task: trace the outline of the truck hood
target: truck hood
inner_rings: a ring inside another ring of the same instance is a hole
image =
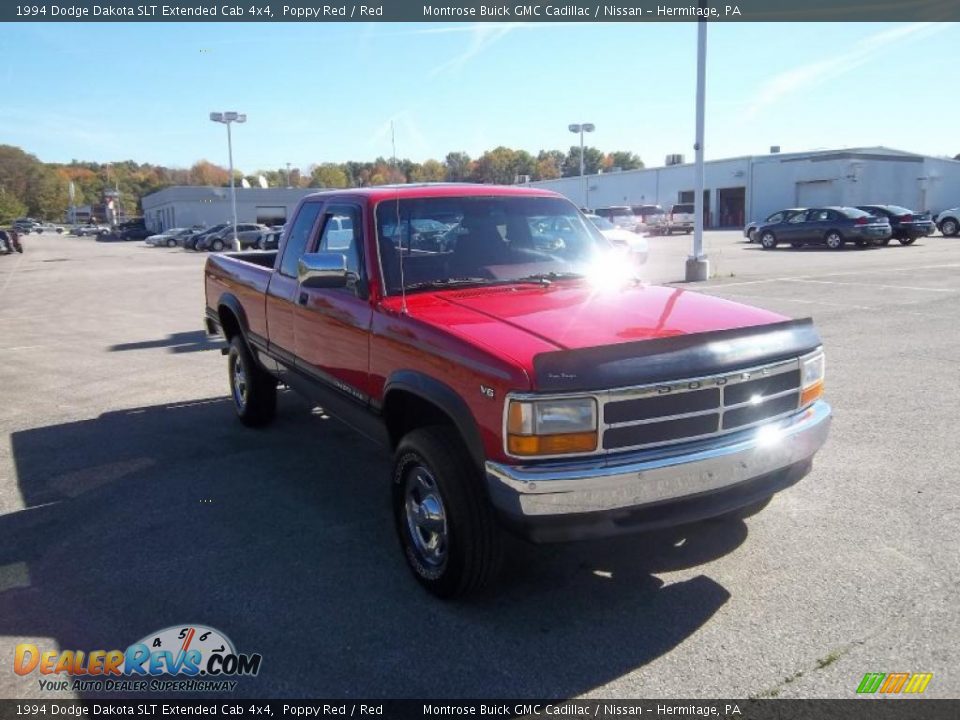
[[[680,289],[657,286],[634,286],[600,290],[587,284],[555,283],[546,287],[515,286],[473,289],[442,293],[443,300],[518,329],[558,349],[575,349],[670,337],[780,322],[787,318],[774,313],[725,300]]]

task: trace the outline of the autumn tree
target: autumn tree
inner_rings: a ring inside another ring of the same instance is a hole
[[[313,168],[311,174],[309,186],[316,188],[344,188],[348,187],[348,178],[346,173],[342,167],[333,163],[324,163]]]
[[[229,184],[230,178],[229,171],[222,167],[214,164],[206,160],[200,160],[191,167],[189,174],[190,184],[194,185],[217,186],[225,186]]]
[[[584,158],[584,174],[597,174],[603,166],[604,153],[598,149],[593,147],[585,147],[583,152]],[[570,177],[579,176],[580,172],[580,163],[581,151],[579,146],[571,146],[569,151],[564,161],[562,172],[563,177]]]
[[[473,164],[469,155],[462,152],[451,152],[446,155],[444,164],[446,168],[446,175],[445,179],[452,182],[462,182],[467,180],[471,177],[473,170]]]

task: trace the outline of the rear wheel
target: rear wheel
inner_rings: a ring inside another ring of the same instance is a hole
[[[773,233],[769,231],[764,231],[760,237],[760,243],[764,250],[771,250],[776,248],[777,242],[776,238]]]
[[[836,231],[829,231],[825,237],[825,243],[829,249],[836,250],[842,249],[844,245],[843,237]]]
[[[170,239],[167,241],[167,245],[169,248],[173,248],[177,246],[177,243],[175,239]]]
[[[891,243],[891,238],[885,238],[885,239],[877,241],[878,246],[879,245],[887,246]]]
[[[220,251],[224,249],[224,244],[221,240],[217,239],[211,243],[211,249],[215,251]]]
[[[240,335],[235,335],[231,341],[228,356],[229,383],[236,413],[242,423],[250,427],[261,427],[269,423],[274,418],[276,407],[277,385],[276,380],[256,364],[246,344]]]
[[[479,471],[457,432],[449,426],[432,426],[413,430],[401,440],[395,453],[392,488],[392,500],[396,528],[405,558],[415,577],[427,590],[441,598],[453,598],[478,591],[495,579],[502,559],[502,537],[493,510],[482,489]]]
[[[941,231],[944,236],[956,236],[960,230],[960,224],[955,218],[947,218],[941,223],[940,227]]]
[[[913,244],[916,240],[916,238],[908,237],[904,237],[906,238],[899,238],[898,240],[901,245],[909,245]]]
[[[855,243],[858,248],[864,249],[868,247],[872,244],[871,241],[862,239],[855,242]]]

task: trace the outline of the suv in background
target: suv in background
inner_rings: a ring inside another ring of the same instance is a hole
[[[695,208],[694,203],[681,203],[672,205],[666,221],[666,233],[669,235],[676,231],[682,231],[688,234],[694,230]]]
[[[632,211],[638,222],[637,232],[643,230],[653,234],[661,234],[665,228],[666,222],[666,216],[663,208],[659,205],[648,205],[635,205],[631,207]]]
[[[595,214],[606,219],[617,227],[622,229],[636,232],[639,226],[639,219],[634,214],[633,210],[628,206],[610,206],[596,209]]]

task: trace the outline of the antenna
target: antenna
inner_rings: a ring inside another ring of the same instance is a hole
[[[392,157],[392,164],[395,168],[397,163],[395,133],[394,122],[392,118],[390,123],[391,131]]]

